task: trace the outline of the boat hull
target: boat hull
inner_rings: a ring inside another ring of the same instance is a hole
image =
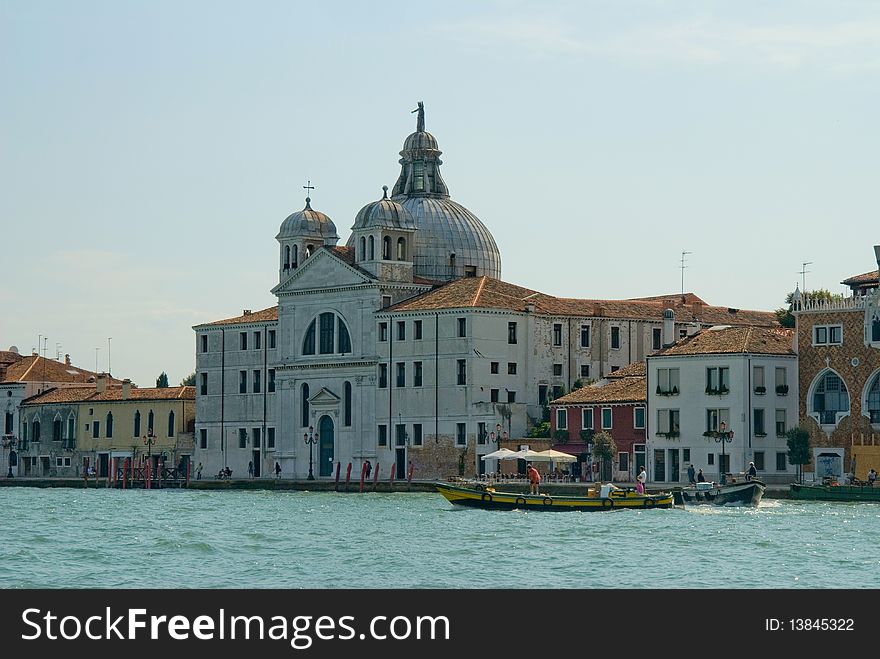
[[[802,485],[792,483],[790,487],[790,498],[798,500],[812,500],[854,502],[880,502],[880,488],[875,488],[868,486],[842,486],[820,485]]]
[[[621,490],[609,497],[550,496],[546,494],[532,495],[508,492],[500,492],[490,488],[480,489],[437,483],[436,490],[455,506],[495,510],[535,510],[561,512],[566,511],[607,511],[633,509],[672,508],[674,498],[668,493],[649,495],[642,495],[626,490]]]
[[[757,506],[760,502],[765,491],[765,486],[762,482],[753,480],[730,485],[719,486],[704,490],[699,490],[692,487],[676,489],[673,493],[676,504],[683,505],[748,505]]]

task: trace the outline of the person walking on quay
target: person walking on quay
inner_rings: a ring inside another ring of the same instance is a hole
[[[276,478],[280,478],[281,472],[281,468],[280,463],[276,462],[274,470],[275,472]]]
[[[638,494],[645,494],[645,486],[647,479],[647,474],[644,466],[642,466],[640,471],[637,477],[637,484],[636,488]]]
[[[746,479],[750,481],[756,478],[757,474],[756,466],[755,466],[754,462],[750,462],[749,467],[747,471]]]
[[[697,476],[697,482],[701,483],[706,481],[704,474],[702,469],[699,469]]]
[[[872,467],[870,471],[868,473],[868,481],[870,486],[873,487],[877,477],[877,471]]]
[[[696,482],[696,478],[694,466],[691,463],[688,467],[687,471],[689,483],[690,485],[694,485]]]
[[[530,494],[537,495],[540,482],[541,482],[541,477],[539,473],[532,463],[528,463],[527,468],[527,475],[530,485]]]
[[[366,470],[365,474],[366,478],[370,478],[371,473],[372,469],[371,461],[367,460],[365,464],[366,464]]]
[[[196,471],[197,480],[200,480],[202,474],[203,466],[201,462],[199,462]]]
[[[253,477],[254,472],[254,468],[253,461],[249,461],[248,468],[248,475],[249,477]]]

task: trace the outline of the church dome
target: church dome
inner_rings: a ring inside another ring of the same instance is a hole
[[[383,198],[365,205],[357,214],[352,230],[377,228],[384,229],[413,230],[417,229],[416,223],[410,212],[400,204],[387,197],[387,186],[383,186]]]
[[[337,231],[335,225],[329,217],[323,213],[312,209],[310,205],[311,200],[308,196],[303,210],[293,213],[284,220],[276,239],[299,237],[313,237],[325,239],[338,239]]]
[[[434,151],[438,151],[438,143],[435,137],[429,133],[424,131],[416,131],[408,136],[404,142],[403,151],[429,150]]]

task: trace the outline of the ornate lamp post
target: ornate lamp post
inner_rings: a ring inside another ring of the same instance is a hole
[[[14,478],[13,467],[13,460],[16,456],[14,451],[16,443],[16,438],[12,435],[7,435],[4,439],[3,443],[4,447],[8,447],[9,449],[7,478]]]
[[[317,443],[319,438],[318,433],[314,432],[314,426],[309,426],[308,432],[304,434],[303,438],[305,443],[309,446],[309,471],[307,480],[315,480],[313,473],[313,453],[312,446]]]
[[[726,432],[726,423],[722,421],[719,426],[719,430],[715,435],[715,441],[721,443],[722,454],[721,457],[721,464],[719,465],[721,486],[726,484],[726,459],[725,444],[732,442],[734,432],[732,431]]]
[[[150,464],[150,468],[152,468],[151,453],[151,446],[155,443],[157,438],[154,434],[152,429],[149,429],[147,435],[143,437],[143,442],[148,448],[148,461]]]

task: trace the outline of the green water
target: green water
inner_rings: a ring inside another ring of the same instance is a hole
[[[438,494],[350,494],[295,492],[144,491],[1,488],[0,493],[0,587],[325,588],[540,588],[551,587],[574,588],[862,588],[875,587],[880,561],[880,504],[767,501],[757,508],[696,507],[685,510],[620,511],[609,513],[492,512],[454,509]]]

